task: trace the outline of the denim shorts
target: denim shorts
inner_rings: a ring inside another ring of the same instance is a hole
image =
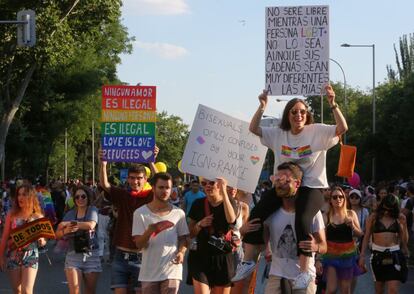
[[[111,272],[111,289],[122,288],[129,288],[135,290],[141,289],[141,284],[138,280],[140,266],[142,257],[141,253],[136,253],[126,252],[116,248],[112,263]]]
[[[70,269],[72,268],[80,271],[83,273],[102,272],[101,262],[99,256],[98,251],[93,251],[91,256],[85,255],[82,253],[77,253],[73,251],[69,251],[66,256],[65,263],[65,269]]]

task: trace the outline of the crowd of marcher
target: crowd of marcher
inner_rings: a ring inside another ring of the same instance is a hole
[[[178,182],[165,172],[158,172],[154,163],[150,163],[151,179],[143,165],[133,165],[129,168],[125,186],[118,186],[111,182],[107,173],[107,163],[100,152],[99,184],[75,182],[65,184],[58,180],[52,182],[47,186],[43,178],[37,178],[35,185],[22,180],[7,183],[2,186],[2,235],[0,247],[0,267],[8,273],[13,293],[32,293],[38,267],[39,253],[48,240],[41,238],[17,249],[10,237],[13,230],[43,217],[47,217],[54,226],[57,241],[53,249],[65,253],[64,270],[68,284],[69,293],[95,293],[103,261],[111,264],[111,289],[116,293],[178,293],[181,280],[193,285],[194,293],[253,293],[258,257],[263,253],[268,263],[266,293],[353,293],[359,277],[367,272],[366,255],[370,254],[369,265],[373,274],[376,293],[397,293],[401,283],[407,280],[408,264],[413,264],[413,234],[414,182],[409,180],[392,183],[380,183],[377,187],[360,185],[352,187],[343,183],[329,184],[326,175],[326,151],[338,142],[338,136],[347,131],[347,124],[336,103],[332,88],[327,86],[328,99],[336,125],[315,124],[308,107],[303,100],[293,99],[287,104],[279,127],[264,128],[259,123],[268,101],[265,90],[259,97],[260,106],[251,120],[250,130],[261,138],[262,143],[275,153],[275,169],[272,177],[260,185],[253,195],[229,186],[225,178],[208,179],[195,176],[187,183]],[[188,275],[183,278],[183,265],[187,261]]]

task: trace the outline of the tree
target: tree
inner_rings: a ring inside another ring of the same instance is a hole
[[[394,48],[396,60],[397,68],[398,72],[392,69],[392,67],[388,65],[387,68],[389,81],[394,82],[400,80],[405,80],[410,78],[414,71],[414,35],[410,34],[409,36],[403,35],[399,40],[399,55],[394,43]]]
[[[332,83],[336,96],[336,101],[345,117],[348,125],[348,131],[346,134],[347,140],[347,144],[357,146],[357,160],[355,170],[364,179],[369,179],[371,173],[370,166],[370,161],[373,155],[372,151],[375,145],[371,144],[372,140],[371,117],[372,110],[371,103],[371,95],[368,95],[357,89],[347,86],[346,91],[346,104],[345,101],[345,92],[342,83]],[[330,149],[327,154],[327,173],[329,181],[336,181],[341,180],[335,176],[337,170],[339,158],[339,146]],[[320,122],[321,96],[311,96],[306,99],[312,110],[314,116],[315,122]],[[329,107],[326,97],[325,95],[323,101],[324,119],[324,123],[329,124],[335,124],[334,118]]]
[[[126,29],[119,23],[121,1],[107,0],[88,0],[84,1],[74,0],[69,4],[65,1],[47,0],[42,2],[32,1],[3,1],[0,5],[0,19],[15,19],[16,12],[23,8],[30,8],[36,11],[37,46],[33,48],[16,48],[15,28],[11,26],[0,27],[0,52],[2,56],[0,63],[0,94],[1,98],[0,107],[0,162],[3,158],[6,139],[11,124],[20,108],[18,125],[26,131],[21,134],[10,145],[19,146],[25,145],[31,152],[20,148],[20,167],[36,170],[40,168],[47,169],[49,156],[52,152],[55,140],[64,132],[65,127],[74,126],[70,130],[71,138],[83,141],[89,129],[81,126],[90,123],[91,119],[97,119],[98,115],[97,106],[100,86],[105,83],[116,81],[116,65],[120,62],[119,53],[130,52],[131,48]],[[33,161],[33,150],[38,157]],[[83,120],[79,115],[84,115]]]

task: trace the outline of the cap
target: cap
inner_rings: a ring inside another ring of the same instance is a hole
[[[356,194],[361,198],[362,198],[362,194],[360,190],[356,189],[352,189],[349,193],[349,195]]]

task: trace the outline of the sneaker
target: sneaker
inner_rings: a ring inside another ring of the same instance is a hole
[[[307,272],[301,272],[293,281],[292,289],[294,290],[305,289],[307,288],[312,279],[312,276]]]
[[[244,279],[247,277],[254,271],[256,263],[253,261],[245,261],[241,262],[237,267],[236,272],[236,274],[231,280],[232,282],[236,282]]]

